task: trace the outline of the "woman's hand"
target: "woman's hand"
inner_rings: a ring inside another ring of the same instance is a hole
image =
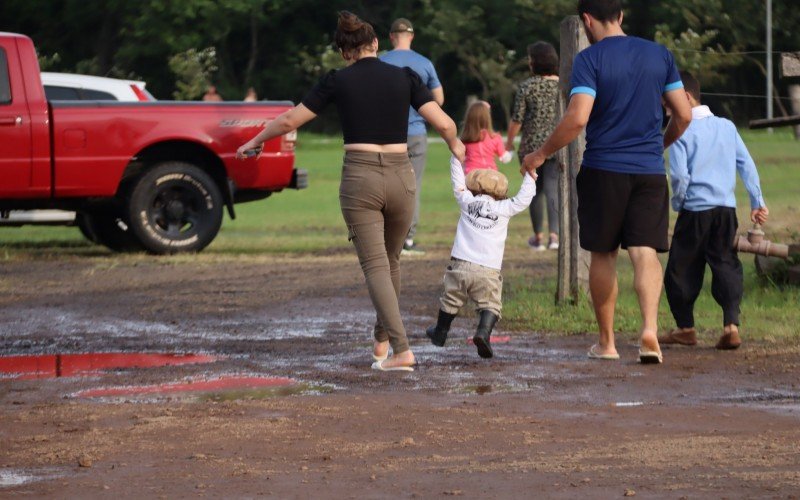
[[[261,144],[257,143],[253,138],[251,140],[239,147],[236,152],[236,159],[243,160],[248,158],[247,152],[250,150],[257,149],[258,147],[258,152],[255,158],[259,158],[261,154]]]
[[[460,139],[456,138],[448,145],[452,154],[455,157],[463,164],[465,160],[465,156],[466,150],[465,146]]]

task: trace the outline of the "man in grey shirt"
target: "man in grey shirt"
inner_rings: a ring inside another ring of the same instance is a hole
[[[435,102],[441,106],[444,101],[443,89],[432,62],[427,58],[412,50],[411,46],[414,36],[414,29],[410,21],[404,18],[398,18],[392,23],[390,31],[390,39],[394,49],[380,56],[381,61],[400,67],[408,67],[413,70],[419,75],[423,82],[432,92]],[[416,177],[416,185],[415,208],[412,224],[406,239],[403,250],[403,254],[420,254],[424,253],[414,242],[419,217],[421,185],[426,162],[427,150],[427,133],[425,121],[412,107],[409,111],[408,144],[408,152]]]

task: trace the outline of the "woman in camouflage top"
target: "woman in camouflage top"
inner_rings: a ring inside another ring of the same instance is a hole
[[[520,164],[526,155],[535,151],[541,146],[553,131],[557,122],[557,111],[559,86],[558,75],[558,56],[554,47],[550,43],[540,41],[527,47],[528,58],[532,76],[520,84],[515,97],[512,113],[512,120],[509,126],[506,149],[513,152],[515,136],[521,131],[521,141],[518,153]],[[534,234],[527,243],[536,250],[545,250],[543,226],[544,226],[545,196],[547,200],[548,223],[550,234],[549,249],[558,249],[559,222],[558,177],[559,173],[557,162],[553,156],[538,170],[537,193],[529,208]]]

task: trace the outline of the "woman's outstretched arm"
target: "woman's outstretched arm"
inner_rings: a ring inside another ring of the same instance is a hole
[[[290,110],[280,115],[276,118],[268,123],[265,128],[250,140],[238,148],[235,156],[239,159],[245,159],[245,151],[260,147],[265,141],[285,134],[297,129],[317,116],[303,104],[299,104]]]
[[[465,156],[465,147],[461,141],[457,136],[457,128],[455,123],[442,109],[435,101],[429,101],[417,110],[424,119],[434,127],[447,144],[451,152],[459,161],[463,163]]]

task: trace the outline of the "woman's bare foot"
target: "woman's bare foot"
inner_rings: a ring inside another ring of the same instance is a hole
[[[380,342],[376,340],[373,346],[373,355],[375,359],[385,359],[388,355],[390,345],[389,341]]]
[[[646,332],[642,332],[640,339],[640,350],[647,351],[659,353],[661,352],[656,332],[644,331]]]
[[[383,362],[382,365],[385,369],[396,367],[408,367],[412,366],[416,364],[414,354],[409,350],[408,350],[401,353],[393,355]]]

